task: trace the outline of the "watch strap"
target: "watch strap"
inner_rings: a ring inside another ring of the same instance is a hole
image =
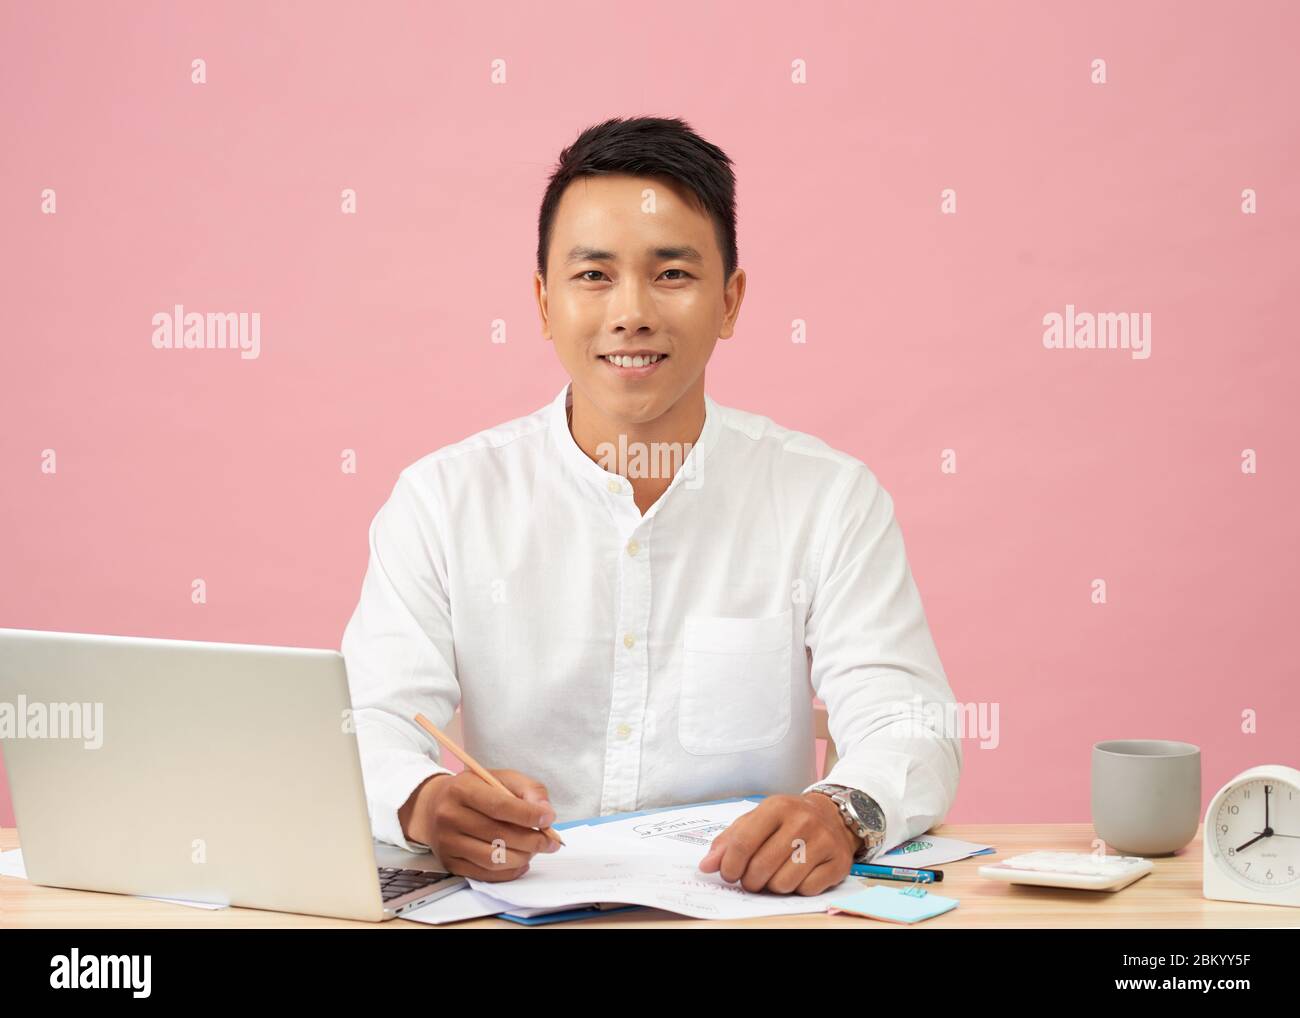
[[[862,846],[854,855],[853,860],[854,864],[866,862],[876,855],[884,839],[884,830],[876,831],[859,821],[849,805],[850,794],[856,793],[869,800],[883,819],[884,813],[876,800],[862,790],[831,783],[822,783],[808,790],[825,794],[835,802],[847,827],[862,841]]]

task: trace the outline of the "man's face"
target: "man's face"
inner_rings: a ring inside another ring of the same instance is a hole
[[[578,393],[608,419],[637,425],[658,419],[698,386],[702,392],[704,371],[717,339],[731,337],[744,289],[744,273],[738,269],[728,283],[712,219],[689,200],[693,197],[671,180],[617,175],[580,178],[567,186],[556,211],[547,259],[547,283],[537,274],[534,281],[545,337],[551,340]],[[611,361],[611,357],[642,357],[641,363]]]

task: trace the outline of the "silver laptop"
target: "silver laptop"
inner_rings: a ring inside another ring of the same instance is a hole
[[[343,658],[335,651],[0,629],[0,739],[28,878],[37,884],[373,921],[388,919],[468,885],[464,878],[441,871],[434,857],[378,842],[372,838]]]

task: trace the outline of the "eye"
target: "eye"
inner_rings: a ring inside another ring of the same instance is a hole
[[[601,277],[605,275],[602,270],[585,270],[576,276],[580,281],[589,282],[598,282],[603,280],[596,278],[590,278],[594,276]],[[664,270],[664,274],[671,273],[678,273],[679,275],[675,277],[670,277],[667,281],[680,281],[686,279],[693,278],[687,271],[679,268],[672,268]]]

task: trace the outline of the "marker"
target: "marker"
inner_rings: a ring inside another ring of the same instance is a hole
[[[911,882],[930,882],[943,881],[943,870],[918,869],[901,867],[890,867],[863,863],[851,865],[851,874],[858,876],[868,876],[884,879],[904,880]]]

